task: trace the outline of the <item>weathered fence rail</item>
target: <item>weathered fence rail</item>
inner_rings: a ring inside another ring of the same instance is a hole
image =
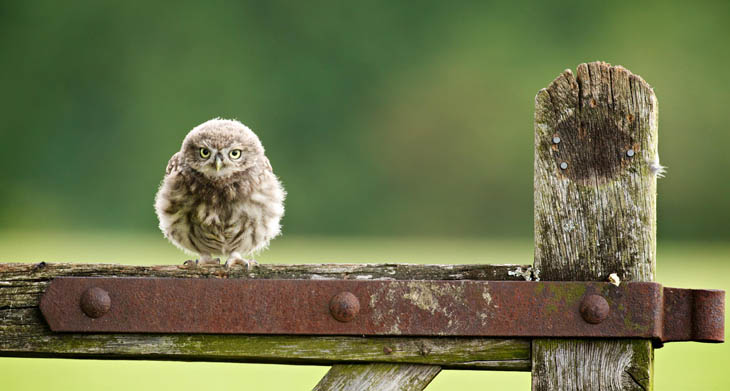
[[[148,277],[256,279],[455,280],[522,280],[518,272],[529,270],[528,265],[417,265],[395,264],[261,265],[252,273],[221,267],[186,268],[181,266],[156,266],[152,267],[98,264],[0,264],[0,356],[33,357],[70,357],[74,358],[215,361],[332,365],[338,363],[394,363],[427,364],[456,369],[530,370],[530,344],[529,339],[367,337],[321,336],[165,334],[53,333],[38,308],[41,297],[52,278],[66,276],[105,277]]]
[[[560,333],[540,333],[528,338],[487,338],[468,336],[387,336],[387,332],[372,336],[244,335],[147,333],[53,332],[38,306],[54,277],[136,277],[194,279],[405,280],[433,288],[443,285],[433,281],[508,281],[533,280],[582,282],[581,292],[558,292],[541,304],[546,312],[568,309],[568,316],[596,325],[606,320],[627,329],[640,327],[623,307],[627,289],[596,288],[598,281],[653,282],[656,264],[656,179],[662,172],[657,153],[658,111],[655,93],[644,80],[621,67],[597,62],[579,65],[575,75],[568,69],[535,96],[535,138],[534,207],[535,249],[534,268],[529,265],[418,265],[390,264],[342,265],[261,265],[251,271],[213,267],[152,266],[148,267],[96,264],[0,264],[0,356],[246,362],[333,365],[315,390],[422,390],[443,368],[532,371],[532,390],[648,390],[653,388],[653,347],[651,339],[618,337],[637,334],[601,334],[604,338],[539,338]],[[653,324],[661,329],[667,304],[687,314],[686,321],[710,326],[707,339],[701,332],[695,336],[691,323],[665,340],[692,339],[720,342],[724,337],[724,293],[708,291],[671,296],[679,290],[669,290],[670,296],[656,297]],[[523,281],[539,290],[551,285]],[[474,322],[467,315],[452,322]],[[493,299],[486,293],[482,304],[489,305]],[[538,299],[527,295],[526,304],[537,303]],[[569,336],[597,335],[594,331]],[[550,318],[537,316],[535,323]],[[578,329],[591,327],[581,323]]]

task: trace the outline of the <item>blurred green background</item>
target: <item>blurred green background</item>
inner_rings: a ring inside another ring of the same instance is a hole
[[[594,59],[620,64],[645,78],[654,88],[660,104],[660,156],[670,172],[659,182],[658,213],[659,246],[658,280],[670,286],[728,289],[730,250],[729,124],[730,74],[724,70],[730,59],[730,1],[566,2],[340,2],[240,2],[43,1],[0,1],[0,261],[58,260],[139,263],[176,263],[184,257],[160,236],[151,204],[167,162],[191,127],[213,117],[238,118],[259,134],[275,169],[289,192],[284,233],[259,260],[268,262],[376,261],[530,263],[532,252],[533,96],[564,69]],[[260,389],[292,388],[297,383],[311,388],[326,368],[205,364],[0,359],[1,389],[102,387],[100,382],[111,377],[120,389],[201,388],[204,380],[222,389],[249,383]],[[722,369],[730,362],[730,350],[722,345],[676,344],[657,351],[657,389],[730,389]],[[445,372],[428,389],[483,389],[485,383],[527,389],[529,373]]]
[[[601,60],[623,65],[646,79],[654,87],[660,103],[660,154],[670,174],[660,182],[659,228],[662,239],[726,240],[730,235],[728,167],[730,72],[722,71],[730,61],[730,1],[708,3],[676,1],[637,2],[513,2],[509,5],[484,2],[323,2],[202,2],[72,1],[1,2],[0,8],[0,72],[3,151],[0,155],[0,226],[15,227],[94,228],[109,227],[151,232],[157,228],[151,202],[167,162],[191,127],[215,116],[240,119],[260,135],[275,169],[290,193],[284,231],[289,234],[386,235],[531,236],[532,227],[533,96],[564,69],[586,61]]]

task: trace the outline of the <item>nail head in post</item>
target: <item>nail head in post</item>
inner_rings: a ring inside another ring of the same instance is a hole
[[[108,312],[111,307],[111,300],[108,292],[103,289],[97,287],[93,287],[86,290],[82,295],[80,301],[80,306],[83,312],[88,316],[92,318],[99,318]]]
[[[600,323],[606,319],[610,312],[609,304],[603,296],[595,295],[586,296],[581,303],[579,311],[580,311],[581,315],[585,321],[592,324],[596,324]]]
[[[555,144],[559,144],[561,141],[560,137],[556,136],[552,138],[552,142]]]
[[[560,162],[560,168],[563,170],[567,169],[568,165],[566,162],[562,162],[561,164]]]
[[[354,319],[360,311],[360,304],[358,298],[353,294],[349,292],[341,292],[334,296],[329,303],[330,314],[337,320],[343,322],[348,322]]]
[[[633,157],[635,155],[635,151],[633,149],[629,149],[626,153],[627,156],[629,157]]]

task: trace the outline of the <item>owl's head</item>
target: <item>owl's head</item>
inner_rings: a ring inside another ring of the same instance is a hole
[[[216,118],[203,123],[192,129],[184,139],[181,151],[187,166],[211,179],[225,178],[234,174],[245,171],[259,164],[264,156],[264,149],[258,137],[247,127],[238,121],[221,119]]]

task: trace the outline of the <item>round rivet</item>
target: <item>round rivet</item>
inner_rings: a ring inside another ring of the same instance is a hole
[[[568,165],[566,162],[562,162],[561,164],[560,162],[560,168],[564,170],[567,169]]]
[[[360,304],[358,298],[353,294],[349,292],[341,292],[332,298],[329,304],[329,309],[332,316],[337,320],[343,322],[348,322],[354,319],[360,311]]]
[[[555,136],[556,137],[553,137],[552,141],[554,144],[558,144],[562,141],[561,140],[559,137]]]
[[[86,290],[82,295],[80,301],[80,306],[83,312],[88,316],[92,318],[99,318],[108,312],[111,307],[111,300],[107,291],[97,287],[93,287]]]
[[[605,298],[599,295],[590,295],[585,297],[581,303],[579,311],[585,321],[592,324],[597,324],[602,322],[608,317],[610,310],[609,305]]]
[[[627,156],[629,157],[633,157],[635,155],[635,151],[633,149],[629,149],[626,153]]]

